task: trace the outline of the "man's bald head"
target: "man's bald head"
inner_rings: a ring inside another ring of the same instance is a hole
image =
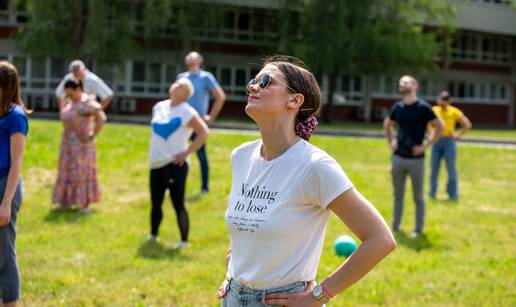
[[[195,51],[191,51],[193,52],[188,53],[185,58],[185,64],[189,71],[193,73],[194,73],[199,70],[203,62],[203,58],[201,54]]]
[[[405,75],[400,78],[399,83],[399,90],[402,95],[404,95],[412,93],[416,94],[418,87],[418,83],[416,79],[413,76],[409,75]]]

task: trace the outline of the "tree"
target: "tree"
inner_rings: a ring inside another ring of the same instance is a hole
[[[366,81],[371,74],[400,72],[408,69],[412,71],[430,70],[435,67],[434,61],[442,48],[437,41],[435,31],[426,31],[421,22],[430,18],[439,27],[448,28],[454,12],[453,7],[446,1],[403,0],[395,1],[369,0],[305,0],[302,18],[302,34],[303,40],[298,42],[297,55],[305,59],[315,72],[328,78],[328,88],[325,107],[323,111],[323,120],[329,122],[332,118],[333,97],[338,76],[347,75],[366,75]],[[366,101],[366,119],[370,119],[370,101]]]
[[[121,63],[135,52],[137,46],[139,51],[153,50],[163,47],[164,40],[176,42],[175,49],[186,50],[197,46],[198,42],[196,38],[200,30],[207,27],[199,22],[208,23],[217,27],[221,16],[219,6],[211,6],[207,3],[185,0],[79,0],[72,1],[64,0],[16,0],[20,2],[26,2],[29,16],[27,24],[19,30],[16,38],[22,50],[30,54],[68,58],[79,58],[94,59],[100,63]],[[200,14],[203,18],[199,19]]]
[[[29,19],[26,25],[20,29],[17,38],[20,48],[30,54],[68,58],[93,58],[102,63],[117,63],[124,59],[128,50],[132,49],[134,45],[131,21],[131,10],[126,9],[130,6],[131,0],[79,0],[75,1],[57,0],[48,0],[42,1],[28,0],[28,9]]]

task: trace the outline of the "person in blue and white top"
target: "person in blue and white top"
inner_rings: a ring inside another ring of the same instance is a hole
[[[262,139],[243,144],[234,150],[231,159],[231,166],[233,178],[225,219],[230,236],[230,251],[226,278],[219,289],[218,298],[223,298],[222,306],[321,306],[363,277],[396,246],[393,236],[384,220],[372,204],[359,193],[339,164],[325,152],[307,141],[317,124],[316,116],[320,107],[320,89],[314,76],[300,60],[285,56],[275,56],[267,60],[261,70],[247,85],[248,98],[245,112],[257,123]],[[326,227],[331,211],[363,242],[356,251],[328,277],[315,286],[316,274],[322,251]]]
[[[0,61],[0,197],[1,201],[0,206],[0,306],[9,307],[14,307],[20,298],[20,277],[15,249],[17,216],[21,205],[23,195],[22,188],[21,172],[26,138],[29,130],[27,112],[21,99],[19,85],[19,76],[15,66],[5,61]]]
[[[163,217],[162,206],[165,191],[169,189],[171,200],[176,212],[181,238],[178,248],[183,248],[187,246],[189,226],[188,215],[184,203],[185,186],[188,170],[188,156],[200,148],[208,136],[208,127],[196,111],[186,102],[194,93],[194,88],[190,80],[186,78],[180,78],[171,85],[169,89],[170,99],[159,102],[153,107],[151,125],[152,130],[151,135],[149,152],[150,172],[150,189],[152,206],[151,213],[151,231],[148,240],[157,240],[159,228]],[[198,136],[189,145],[188,141],[194,131]]]

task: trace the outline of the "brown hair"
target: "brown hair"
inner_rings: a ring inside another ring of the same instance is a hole
[[[0,61],[0,87],[1,91],[0,102],[0,115],[4,115],[8,113],[9,110],[12,103],[21,106],[25,113],[30,113],[31,111],[26,109],[24,105],[20,95],[19,76],[15,66],[10,63],[6,61]]]
[[[321,105],[321,94],[319,86],[315,77],[312,72],[309,71],[305,63],[299,59],[294,57],[282,55],[275,55],[265,59],[263,62],[262,68],[268,64],[276,66],[284,75],[287,85],[287,90],[293,93],[301,93],[304,97],[304,101],[300,108],[296,120],[303,121],[311,116],[319,113]]]

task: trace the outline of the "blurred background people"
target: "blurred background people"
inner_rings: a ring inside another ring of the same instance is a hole
[[[68,208],[72,205],[78,205],[84,214],[90,211],[89,205],[100,200],[101,193],[98,181],[97,174],[95,139],[103,127],[106,117],[100,104],[93,99],[93,97],[84,93],[79,82],[74,80],[68,80],[63,84],[67,99],[60,112],[60,118],[64,127],[60,147],[57,179],[54,186],[52,200],[59,205],[58,209]]]
[[[223,107],[226,96],[224,92],[213,75],[209,72],[200,68],[203,62],[202,55],[194,51],[187,54],[185,58],[185,65],[188,70],[179,74],[176,78],[188,78],[194,86],[195,92],[187,101],[209,125],[216,119]],[[206,142],[197,151],[197,155],[200,163],[201,173],[201,194],[209,192],[209,164],[206,149]],[[210,93],[214,98],[213,104],[210,110],[209,103]],[[197,136],[195,131],[190,138],[194,141]]]
[[[429,193],[430,197],[435,198],[438,190],[438,180],[440,164],[441,160],[444,159],[448,176],[448,180],[446,186],[446,191],[451,201],[457,201],[459,196],[458,191],[458,177],[456,165],[457,151],[456,140],[459,140],[472,126],[471,121],[457,108],[451,105],[452,99],[448,91],[444,91],[439,94],[437,101],[437,105],[432,108],[434,112],[444,123],[444,130],[441,138],[432,145],[431,156],[430,192]],[[457,122],[460,126],[460,130],[456,130]]]
[[[95,98],[100,97],[100,104],[104,111],[113,99],[113,92],[109,86],[107,86],[105,82],[95,74],[88,70],[82,60],[74,60],[69,65],[69,72],[61,81],[55,91],[55,95],[57,100],[58,106],[60,110],[64,107],[66,93],[64,87],[66,81],[71,80],[79,82],[84,93],[94,96]]]
[[[181,238],[177,248],[187,247],[189,227],[189,218],[184,203],[187,174],[189,166],[187,160],[188,156],[202,146],[208,135],[208,128],[206,124],[193,107],[186,103],[187,99],[191,98],[195,91],[192,82],[186,78],[180,78],[170,86],[169,91],[170,98],[159,102],[153,107],[151,126],[152,130],[149,149],[150,175],[150,189],[152,206],[151,211],[151,232],[147,240],[153,241],[157,239],[159,229],[163,216],[162,205],[165,193],[168,188],[172,203],[176,212]],[[193,132],[198,136],[188,145],[188,141]]]
[[[399,90],[403,98],[394,104],[391,109],[390,114],[384,121],[384,130],[388,145],[393,153],[391,173],[394,192],[394,209],[392,230],[398,233],[400,226],[403,211],[406,177],[409,176],[412,184],[413,199],[416,205],[416,224],[411,237],[418,237],[423,231],[425,217],[424,188],[425,151],[429,146],[437,141],[443,130],[443,125],[433,112],[431,107],[428,103],[417,96],[418,82],[413,76],[405,75],[399,79]],[[436,127],[431,139],[425,139],[425,135],[429,122]],[[397,127],[397,136],[395,139],[393,129]]]

